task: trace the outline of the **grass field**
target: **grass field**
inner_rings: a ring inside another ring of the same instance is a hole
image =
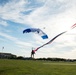
[[[0,75],[76,75],[76,62],[57,62],[43,61],[28,60],[14,60],[0,59]]]

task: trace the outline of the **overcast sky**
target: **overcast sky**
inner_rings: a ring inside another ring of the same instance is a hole
[[[47,42],[55,36],[60,33],[64,31],[69,29],[72,25],[76,23],[76,0],[0,0],[0,52],[6,52],[14,54],[18,56],[21,56],[30,57],[30,55],[32,47],[35,48],[36,48],[42,45]],[[45,46],[41,48],[36,52],[35,57],[35,58],[38,57],[51,57],[68,58],[76,58],[76,28],[72,30],[70,30],[66,33],[60,36],[52,42],[52,43]],[[30,27],[35,28],[39,28],[43,30],[48,36],[49,38],[44,40],[38,35],[33,33],[25,34],[23,34],[23,30],[27,28],[32,28]],[[2,47],[4,47],[3,51],[2,48]]]

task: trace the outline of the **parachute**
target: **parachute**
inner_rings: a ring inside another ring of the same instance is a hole
[[[23,29],[23,33],[31,33],[32,32],[38,34],[43,38],[41,39],[48,39],[47,33],[46,35],[42,30],[38,28],[39,29],[35,28],[29,28],[24,30]]]

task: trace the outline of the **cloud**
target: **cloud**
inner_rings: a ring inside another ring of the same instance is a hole
[[[21,46],[26,47],[24,46],[32,47],[33,45],[27,42],[18,41],[15,43]]]
[[[41,28],[43,28],[44,25],[45,27],[48,26],[47,29],[48,31],[48,29],[53,30],[50,28],[54,27],[55,29],[55,26],[57,30],[58,29],[57,26],[58,28],[60,24],[61,26],[60,28],[62,29],[61,27],[64,26],[65,28],[65,24],[69,25],[70,24],[70,25],[73,24],[74,21],[75,23],[75,13],[73,13],[76,12],[74,9],[75,9],[74,5],[75,6],[74,0],[70,2],[69,0],[65,1],[61,0],[62,1],[58,0],[53,1],[55,0],[53,0],[49,1],[51,0],[44,1],[46,0],[40,1],[41,6],[34,7],[34,6],[31,1],[29,2],[30,1],[21,0],[17,1],[15,0],[6,4],[5,5],[5,6],[0,8],[1,12],[0,13],[2,15],[0,15],[3,19],[10,20],[16,22],[27,24],[31,25],[35,27],[35,26]],[[68,24],[69,20],[72,20],[72,22],[71,24],[69,23]],[[30,14],[25,14],[28,12]],[[38,3],[39,5],[39,0]],[[75,11],[73,12],[71,11]]]
[[[0,19],[0,25],[5,26],[5,27],[9,25],[8,24],[5,20]]]
[[[27,13],[29,13],[30,14],[30,12],[34,11],[35,9],[39,7],[39,5],[41,5],[40,3],[37,3],[37,1],[33,0],[32,1],[29,1],[29,0],[19,0],[18,2],[17,0],[11,0],[11,1],[9,1],[8,3],[3,6],[0,6],[0,10],[1,12],[0,12],[0,17],[6,20],[10,20],[15,22],[24,23],[25,24],[27,19],[26,18],[28,14]],[[32,2],[32,1],[34,1]],[[39,1],[38,1],[39,2]],[[41,2],[41,1],[40,1]],[[37,5],[37,6],[36,6]],[[25,18],[24,18],[25,17]],[[24,22],[25,21],[25,22]]]
[[[27,23],[29,23],[31,25],[41,27],[39,26],[46,25],[44,26],[48,25],[48,26],[52,24],[55,24],[52,22],[55,22],[56,25],[56,22],[55,21],[59,19],[57,18],[61,18],[61,19],[63,18],[62,22],[64,20],[65,18],[66,17],[67,17],[72,13],[74,13],[73,15],[75,15],[75,13],[73,12],[71,12],[71,10],[76,11],[74,10],[75,6],[75,0],[70,1],[68,0],[65,1],[61,0],[49,0],[45,1],[45,0],[40,1],[40,0],[38,2],[38,0],[34,2],[34,0],[33,0],[33,4],[32,2],[27,0],[28,1],[22,0],[18,0],[20,1],[15,0],[11,0],[13,1],[9,2],[2,7],[0,7],[1,12],[0,13],[1,15],[0,16],[4,19],[13,21],[26,24]],[[34,3],[39,4],[36,6],[34,6]],[[29,12],[31,13],[27,14],[25,13]],[[40,4],[42,6],[37,6]],[[68,16],[65,16],[66,15],[68,14]],[[68,11],[69,9],[69,13]],[[62,16],[63,14],[64,16]],[[66,18],[68,19],[70,18]],[[23,14],[24,13],[26,14]],[[58,17],[59,16],[61,17]]]
[[[0,0],[0,6],[3,6],[8,2],[11,0]]]
[[[34,46],[31,44],[32,43],[20,41],[18,38],[11,36],[5,33],[1,33],[0,31],[0,36],[1,36],[7,39],[12,41],[16,44],[20,46],[25,47],[25,46],[28,47]]]
[[[0,32],[0,35],[8,39],[14,41],[18,39],[7,34],[3,33]]]
[[[15,21],[15,20],[19,22],[18,20],[20,20],[22,10],[23,11],[27,9],[24,9],[24,6],[27,2],[25,0],[21,0],[17,1],[18,0],[11,0],[13,1],[9,2],[2,7],[0,7],[0,12],[1,10],[0,14],[1,18],[6,19],[4,20],[8,20]]]
[[[58,33],[62,31],[67,30],[71,25],[75,23],[75,15],[76,17],[75,12],[76,12],[73,8],[73,4],[72,6],[73,2],[72,1],[72,5],[70,1],[69,3],[68,1],[69,0],[60,2],[60,0],[59,1],[55,0],[56,1],[50,0],[52,1],[48,0],[43,6],[36,9],[31,13],[27,16],[27,22],[34,27],[37,27],[43,29],[43,27],[47,28],[44,30],[51,38],[51,34],[55,34],[54,37],[57,33],[54,32],[58,32]],[[47,31],[50,30],[50,32]],[[70,7],[71,4],[71,9]],[[26,20],[25,17],[24,19]],[[65,27],[66,25],[66,29]],[[72,11],[74,12],[71,12]]]
[[[48,1],[44,0],[30,0],[32,1],[26,0],[12,0],[6,3],[2,6],[0,6],[0,16],[2,20],[1,19],[0,24],[4,26],[8,26],[7,21],[7,20],[12,21],[17,23],[21,23],[25,25],[27,24],[28,25],[31,27],[35,27],[40,28],[45,32],[46,32],[47,35],[48,33],[49,39],[45,40],[42,40],[41,37],[34,36],[35,43],[33,42],[29,43],[31,42],[26,42],[22,41],[17,38],[12,36],[5,33],[1,33],[0,31],[0,35],[12,41],[19,46],[23,47],[27,46],[29,47],[30,45],[30,47],[34,45],[35,46],[39,46],[45,43],[51,39],[55,36],[63,31],[68,30],[68,28],[76,22],[76,1],[74,0],[69,0],[71,1],[67,0],[66,1],[64,0],[46,0]],[[60,52],[58,51],[62,52],[60,51],[61,49],[63,53],[64,51],[64,55],[66,51],[68,55],[69,52],[68,51],[69,48],[74,50],[75,46],[76,36],[74,35],[69,35],[67,34],[74,33],[76,32],[76,30],[72,30],[67,33],[59,37],[50,45],[46,46],[43,48],[41,48],[41,50],[45,50],[46,52],[46,49],[50,50],[50,47],[51,45],[52,53],[50,53],[51,51],[49,53],[49,57],[50,55],[50,54],[54,56],[55,56],[55,54],[59,56],[65,56],[58,53],[57,52],[57,51]],[[45,52],[45,55],[44,56],[48,56]],[[73,53],[71,49],[70,52],[71,55],[71,51]],[[46,27],[45,28],[45,29],[42,28]],[[43,53],[41,54],[43,55]],[[35,44],[36,43],[38,44]]]

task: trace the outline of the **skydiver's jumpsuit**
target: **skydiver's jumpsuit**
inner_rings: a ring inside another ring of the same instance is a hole
[[[35,51],[33,49],[31,52],[31,58],[34,58]]]

